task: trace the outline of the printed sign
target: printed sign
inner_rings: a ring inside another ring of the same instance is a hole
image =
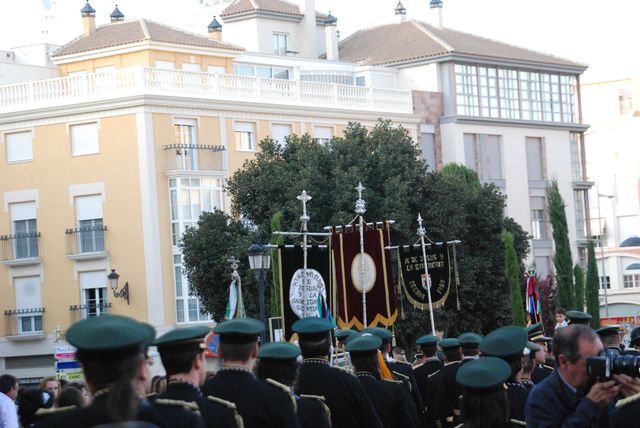
[[[205,357],[210,358],[219,357],[219,353],[220,337],[218,334],[211,332],[213,333],[209,333],[205,339],[205,341],[207,348],[204,353]]]

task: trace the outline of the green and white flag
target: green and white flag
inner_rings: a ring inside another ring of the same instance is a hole
[[[244,317],[246,316],[245,309],[243,304],[242,297],[240,282],[236,282],[236,280],[232,280],[229,291],[229,300],[226,309],[225,316],[225,320]]]

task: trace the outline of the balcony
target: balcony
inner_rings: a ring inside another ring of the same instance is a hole
[[[44,324],[44,308],[30,308],[24,309],[7,310],[4,312],[5,324],[5,335],[7,339],[17,341],[43,339],[46,335]]]
[[[42,262],[39,252],[41,234],[38,232],[29,232],[25,233],[19,233],[12,235],[0,235],[0,262],[7,266],[24,266],[38,264]]]
[[[135,96],[150,95],[197,99],[208,102],[215,101],[241,102],[271,106],[275,104],[296,107],[311,107],[326,110],[354,110],[379,113],[413,113],[412,94],[406,90],[386,89],[295,80],[274,79],[234,75],[159,69],[139,66],[128,68],[118,69],[111,73],[98,73],[19,83],[0,87],[0,114],[15,113],[22,111],[67,106],[75,106],[81,103],[102,102]]]
[[[102,259],[107,257],[108,253],[105,249],[105,234],[108,226],[98,225],[87,227],[82,227],[74,229],[66,229],[65,232],[67,244],[67,257],[72,260],[81,260]]]
[[[164,166],[166,175],[172,175],[187,172],[222,172],[226,171],[223,154],[225,150],[225,146],[207,145],[172,144],[163,146],[164,154]]]
[[[70,314],[70,320],[72,324],[78,321],[91,317],[105,315],[110,313],[112,305],[110,302],[90,302],[90,303],[78,305],[74,305],[70,306],[69,310]]]

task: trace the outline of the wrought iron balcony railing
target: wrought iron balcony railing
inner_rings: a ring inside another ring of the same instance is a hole
[[[107,230],[107,226],[98,225],[71,229],[66,229],[65,233],[67,240],[67,256],[79,256],[105,252],[105,233]]]
[[[5,262],[9,261],[27,259],[34,259],[40,257],[39,250],[39,243],[41,235],[39,232],[28,232],[24,233],[17,233],[13,235],[0,235],[1,251],[1,260]]]
[[[163,146],[165,162],[165,172],[176,171],[184,172],[185,171],[224,171],[225,169],[223,154],[225,150],[225,146],[211,145],[173,144]]]
[[[5,322],[5,336],[10,337],[44,337],[46,334],[44,324],[44,308],[29,308],[27,309],[23,309],[5,310],[4,314]]]
[[[74,305],[70,306],[69,310],[70,314],[70,319],[72,324],[83,319],[90,317],[105,315],[110,313],[112,305],[110,302],[90,302],[90,303],[78,305]]]

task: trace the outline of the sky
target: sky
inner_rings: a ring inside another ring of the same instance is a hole
[[[590,68],[583,77],[583,81],[609,80],[627,77],[640,70],[640,58],[632,44],[640,3],[633,0],[443,0],[443,26],[588,64]],[[46,41],[56,44],[64,44],[82,33],[80,10],[84,6],[85,0],[2,0],[3,12],[0,16],[0,50]],[[105,24],[116,3],[127,18],[143,17],[198,33],[206,34],[206,27],[216,13],[228,5],[229,0],[89,0],[96,12],[97,25]],[[316,0],[316,10],[323,12],[330,12],[338,18],[338,28],[342,40],[361,28],[395,22],[394,9],[398,0]],[[416,19],[435,24],[438,16],[437,9],[429,9],[429,0],[402,0],[408,19]]]

